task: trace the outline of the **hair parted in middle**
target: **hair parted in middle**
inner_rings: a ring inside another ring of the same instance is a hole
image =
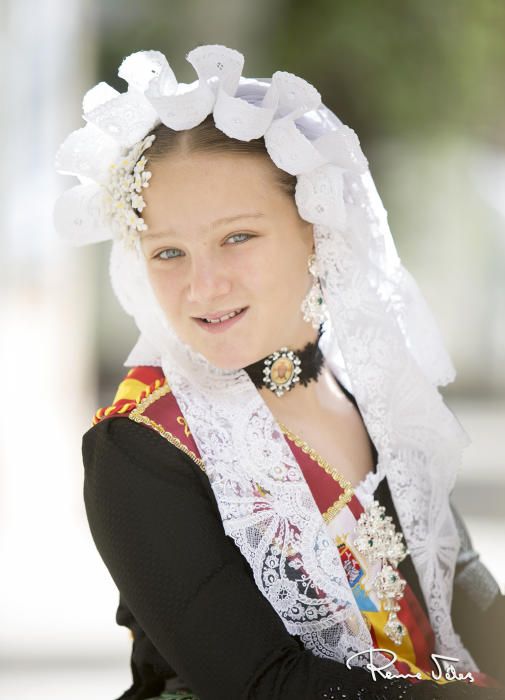
[[[263,137],[244,141],[230,137],[216,127],[212,112],[201,123],[190,129],[182,130],[175,130],[161,123],[148,133],[156,136],[153,143],[146,152],[147,159],[154,163],[161,160],[170,155],[186,155],[194,153],[249,154],[267,158],[274,172],[281,190],[294,199],[297,177],[286,172],[275,165],[268,154]]]

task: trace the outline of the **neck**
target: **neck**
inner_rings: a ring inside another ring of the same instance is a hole
[[[255,362],[243,367],[257,388],[265,387],[269,390],[274,391],[277,396],[283,396],[301,386],[306,386],[310,382],[316,380],[320,373],[324,362],[324,357],[319,345],[319,341],[323,328],[320,325],[315,338],[307,341],[302,347],[284,346]]]
[[[317,378],[311,381],[305,386],[299,384],[288,392],[281,396],[278,396],[266,387],[257,388],[260,394],[270,408],[276,410],[289,412],[292,410],[298,411],[302,404],[305,411],[309,411],[313,408],[319,408],[325,405],[327,401],[328,393],[335,385],[335,381],[331,372],[327,365],[323,360],[323,365]]]

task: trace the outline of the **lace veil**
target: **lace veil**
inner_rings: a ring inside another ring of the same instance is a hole
[[[319,92],[303,79],[281,70],[264,79],[242,77],[243,55],[221,45],[198,46],[186,56],[199,77],[191,84],[178,83],[164,55],[155,51],[138,52],[124,59],[118,73],[129,85],[124,94],[101,82],[87,93],[82,104],[86,126],[70,134],[57,152],[57,170],[77,175],[81,183],[63,193],[55,204],[55,225],[60,234],[77,245],[112,239],[110,273],[113,289],[125,311],[134,318],[141,334],[124,365],[161,365],[201,453],[227,535],[231,536],[251,567],[256,584],[291,633],[299,635],[305,647],[319,656],[340,661],[373,646],[371,635],[349,587],[336,544],[332,540],[301,471],[277,423],[244,370],[220,370],[179,340],[166,320],[149,283],[139,240],[130,248],[110,230],[103,193],[109,166],[161,122],[176,130],[193,128],[212,112],[217,127],[231,137],[246,140],[263,136],[270,158],[279,167],[297,176],[296,203],[301,217],[312,223],[320,282],[329,313],[319,345],[330,367],[355,397],[378,454],[377,481],[387,476],[408,549],[419,577],[436,640],[436,652],[460,660],[453,665],[460,672],[480,670],[453,628],[450,611],[455,563],[460,541],[448,500],[468,437],[436,388],[453,381],[455,373],[434,320],[416,284],[398,257],[383,207],[355,133],[322,104]],[[365,665],[363,656],[352,659],[352,665]]]

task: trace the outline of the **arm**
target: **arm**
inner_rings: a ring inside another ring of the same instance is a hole
[[[86,512],[95,544],[111,575],[133,615],[159,653],[202,700],[322,700],[347,693],[348,699],[416,698],[453,697],[440,688],[434,696],[431,682],[419,683],[415,690],[405,681],[374,681],[368,671],[317,657],[303,648],[297,638],[290,635],[269,603],[256,587],[248,564],[232,540],[225,533],[212,492],[204,482],[207,478],[191,460],[156,433],[125,418],[111,418],[100,423],[85,434],[83,444],[85,470],[84,493]],[[463,698],[465,692],[458,682],[458,698]],[[405,695],[400,686],[409,688]]]
[[[451,507],[456,523],[461,541],[461,545],[456,564],[451,615],[453,619],[454,627],[461,637],[463,642],[483,672],[487,673],[505,684],[505,647],[503,643],[505,624],[505,597],[492,575],[480,560],[479,555],[474,549],[468,531],[462,518],[451,502]]]
[[[132,638],[130,665],[133,681],[132,686],[121,695],[117,700],[141,700],[159,695],[165,689],[165,680],[176,677],[175,673],[166,661],[159,653],[135,619],[121,595],[116,614],[116,621],[118,625],[125,626],[130,630]]]

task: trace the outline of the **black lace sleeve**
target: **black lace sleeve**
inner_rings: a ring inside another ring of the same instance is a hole
[[[143,654],[154,655],[158,662],[151,665],[153,683],[171,675],[173,669],[200,700],[329,700],[339,698],[365,700],[466,697],[499,698],[481,688],[471,688],[459,681],[443,688],[426,681],[413,686],[407,681],[374,681],[368,671],[318,657],[305,650],[298,639],[290,635],[269,603],[256,587],[249,565],[232,540],[225,534],[215,499],[206,476],[192,460],[153,431],[126,418],[108,418],[90,429],[83,437],[84,495],[87,517],[94,542],[126,605],[147,640]],[[135,700],[153,697],[153,692],[138,683],[139,690],[128,696]],[[146,674],[147,664],[137,657],[136,667]]]

